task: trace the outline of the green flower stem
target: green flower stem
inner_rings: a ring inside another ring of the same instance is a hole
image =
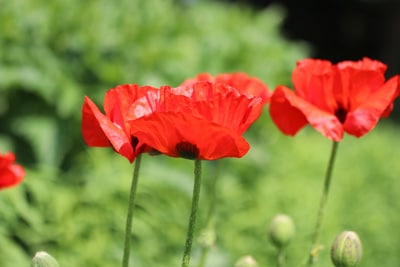
[[[210,191],[209,195],[209,199],[210,199],[208,212],[206,220],[206,226],[205,230],[208,234],[209,232],[214,233],[215,222],[214,218],[214,214],[216,203],[216,193],[217,181],[220,173],[221,165],[221,160],[211,162],[216,164],[215,169],[215,175],[212,179],[209,190]],[[210,250],[210,244],[203,244],[202,248],[199,262],[198,267],[204,267],[206,262],[207,256]]]
[[[209,201],[210,204],[207,215],[206,222],[207,227],[212,227],[214,214],[216,203],[216,193],[217,181],[219,176],[221,163],[221,160],[217,160],[212,163],[216,163],[215,170],[216,168],[215,175],[212,179],[210,187],[210,197],[209,195],[210,203]]]
[[[285,248],[279,248],[277,255],[277,267],[284,267],[285,265]]]
[[[308,260],[308,266],[312,266],[316,260],[320,250],[322,249],[319,243],[319,239],[321,230],[322,223],[325,212],[326,205],[328,197],[329,189],[331,181],[332,173],[338,145],[338,142],[334,141],[332,145],[331,153],[325,177],[324,185],[320,201],[320,204],[316,222],[312,244]]]
[[[130,251],[130,246],[132,223],[133,215],[135,204],[135,199],[138,182],[139,178],[139,174],[141,159],[141,154],[138,154],[135,160],[134,170],[132,180],[130,191],[129,201],[128,208],[126,223],[125,234],[125,240],[122,267],[128,267],[129,263]]]
[[[194,165],[194,185],[193,189],[192,202],[191,211],[189,219],[188,228],[185,246],[183,256],[182,263],[182,267],[187,267],[189,266],[191,250],[192,246],[197,214],[198,207],[200,194],[201,182],[201,160],[195,158]]]
[[[198,267],[203,267],[205,264],[207,258],[207,254],[208,254],[210,248],[208,247],[204,247],[201,252],[201,254],[199,262]]]

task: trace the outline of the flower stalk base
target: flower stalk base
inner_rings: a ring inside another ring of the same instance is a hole
[[[129,201],[128,208],[126,224],[125,235],[125,241],[123,258],[122,267],[128,267],[129,263],[130,251],[130,246],[132,223],[133,215],[135,204],[135,199],[137,188],[139,178],[139,174],[141,161],[141,154],[138,154],[138,155],[135,160],[135,163],[133,175],[130,191]]]
[[[195,158],[194,163],[194,183],[192,199],[191,213],[190,214],[187,234],[185,246],[182,261],[182,267],[188,267],[190,262],[190,257],[193,240],[194,233],[195,229],[197,214],[198,207],[200,195],[201,181],[201,160]]]
[[[320,250],[321,250],[322,246],[318,244],[323,220],[325,212],[327,200],[328,200],[328,196],[332,175],[333,168],[337,150],[338,142],[334,141],[332,145],[331,153],[325,177],[323,190],[321,196],[319,209],[317,217],[311,249],[308,260],[308,266],[312,266],[317,259]]]

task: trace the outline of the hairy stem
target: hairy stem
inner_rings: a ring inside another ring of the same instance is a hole
[[[135,199],[136,193],[139,177],[139,173],[141,161],[141,154],[138,154],[135,160],[135,163],[133,175],[131,184],[129,200],[127,215],[125,231],[125,240],[122,267],[128,267],[129,263],[130,251],[130,245],[132,225],[133,214],[135,205]]]
[[[206,235],[214,235],[215,229],[214,230],[215,225],[214,214],[216,203],[216,193],[217,181],[220,173],[221,165],[221,160],[216,160],[218,161],[214,161],[211,163],[215,163],[215,175],[212,179],[211,183],[209,187],[210,192],[209,197],[210,201],[209,202],[209,206],[206,221],[206,227],[204,230],[206,233]],[[214,236],[211,237],[207,236],[205,238],[207,239],[203,245],[201,252],[200,259],[198,265],[198,267],[204,267],[206,262],[207,256],[210,250],[211,246],[209,238],[214,238]]]
[[[332,176],[332,172],[337,151],[338,143],[334,141],[332,145],[331,153],[325,177],[323,191],[320,200],[320,204],[318,212],[317,219],[315,227],[314,232],[311,249],[309,255],[308,262],[308,266],[312,266],[316,260],[322,245],[319,244],[319,239],[321,231],[322,224],[325,213],[326,208],[326,204],[328,199],[329,190]]]
[[[195,159],[194,164],[195,162],[194,171],[194,184],[192,198],[192,202],[191,211],[189,219],[188,228],[185,246],[182,261],[182,267],[188,267],[190,262],[190,257],[193,240],[196,222],[197,213],[199,201],[201,184],[201,160]]]

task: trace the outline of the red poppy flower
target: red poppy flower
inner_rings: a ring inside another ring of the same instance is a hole
[[[11,153],[6,153],[4,154],[0,154],[0,189],[2,189],[14,186],[22,182],[23,178],[24,178],[25,174],[23,167],[17,164],[14,164],[15,159],[15,155]]]
[[[387,68],[385,64],[368,58],[364,58],[359,61],[344,61],[335,65],[328,61],[315,59],[306,59],[298,62],[292,76],[295,92],[284,86],[278,86],[271,97],[270,108],[270,114],[273,121],[282,132],[288,135],[294,135],[308,123],[318,131],[331,140],[340,141],[343,137],[344,132],[357,137],[361,137],[375,127],[381,117],[388,116],[392,109],[394,100],[397,96],[399,88],[399,76],[394,76],[386,82],[384,74]]]
[[[164,87],[160,88],[158,99],[143,97],[149,102],[148,106],[155,107],[149,115],[136,119],[131,119],[131,135],[137,137],[139,141],[153,148],[161,153],[174,157],[181,157],[195,159],[213,160],[225,157],[241,157],[247,153],[249,146],[242,134],[260,113],[263,105],[261,97],[250,97],[240,94],[237,89],[221,83],[206,82],[196,82],[189,85],[176,88]],[[135,104],[131,107],[135,110]]]
[[[144,152],[147,148],[144,146],[138,146],[138,142],[136,138],[130,135],[130,124],[125,120],[128,116],[131,120],[134,116],[138,117],[146,115],[147,110],[141,109],[139,104],[134,114],[127,113],[131,111],[130,106],[138,99],[145,95],[150,97],[152,92],[156,92],[159,90],[153,87],[145,86],[141,87],[137,85],[125,84],[116,87],[107,91],[104,101],[104,106],[105,114],[102,113],[89,97],[85,97],[82,109],[82,133],[84,141],[88,146],[103,147],[113,147],[114,150],[132,162],[138,153]]]

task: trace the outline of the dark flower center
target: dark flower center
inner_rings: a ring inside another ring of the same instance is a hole
[[[132,147],[133,147],[135,151],[137,144],[138,146],[139,141],[137,137],[133,136],[131,138]]]
[[[138,154],[143,152],[144,146],[143,146],[139,149],[138,150],[139,139],[137,137],[133,136],[131,138],[132,149],[133,148],[135,154]]]
[[[199,154],[199,150],[196,145],[192,144],[188,142],[181,142],[176,145],[176,149],[178,153],[182,158],[189,159],[193,160],[197,158]]]
[[[340,107],[338,108],[337,108],[334,114],[335,114],[335,115],[342,124],[344,124],[345,121],[347,116],[347,110],[343,109],[345,108]]]

